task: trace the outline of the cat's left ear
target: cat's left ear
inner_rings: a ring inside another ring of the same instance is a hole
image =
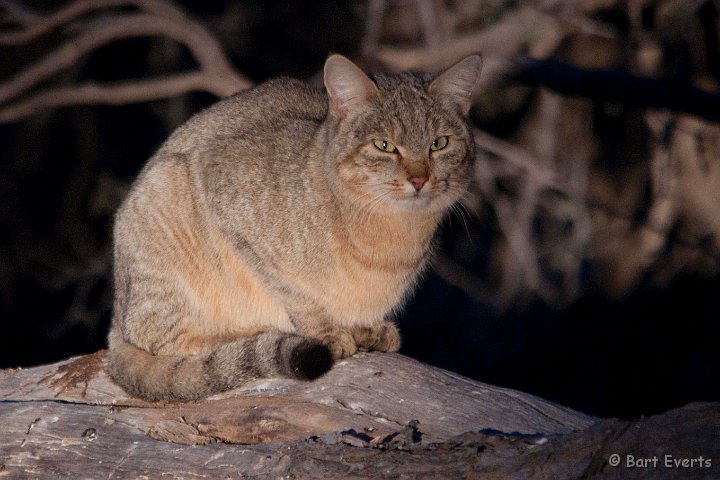
[[[348,109],[364,101],[377,92],[377,86],[363,71],[347,58],[338,54],[333,54],[326,60],[324,68],[324,82],[329,98],[331,111],[336,117],[340,118],[344,116]]]
[[[428,87],[428,93],[435,94],[448,95],[456,101],[463,115],[467,115],[472,104],[472,97],[473,91],[479,79],[482,65],[482,60],[480,54],[474,54],[461,60],[441,73],[432,81]]]

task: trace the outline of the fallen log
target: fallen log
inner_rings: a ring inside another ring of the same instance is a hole
[[[151,403],[132,398],[111,382],[104,370],[105,354],[101,352],[31,369],[0,370],[0,478],[235,478],[253,476],[280,478],[354,478],[406,476],[410,478],[569,478],[643,478],[643,472],[623,464],[613,468],[607,460],[616,452],[623,460],[658,456],[661,463],[651,476],[673,478],[679,469],[663,467],[665,454],[675,459],[695,459],[694,467],[682,470],[683,478],[717,478],[720,446],[720,405],[697,404],[637,422],[598,419],[521,392],[486,385],[396,354],[362,353],[339,363],[329,374],[312,383],[280,379],[265,380],[194,403],[177,404]]]

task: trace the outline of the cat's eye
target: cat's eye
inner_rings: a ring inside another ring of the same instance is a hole
[[[386,140],[382,139],[373,140],[373,145],[378,149],[385,152],[390,153],[397,153],[398,151],[394,144]]]
[[[430,150],[433,151],[437,151],[442,149],[446,147],[448,143],[448,136],[441,136],[436,139],[431,143]]]

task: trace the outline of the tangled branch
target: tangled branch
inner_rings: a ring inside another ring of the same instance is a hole
[[[18,31],[0,33],[0,45],[21,45],[32,41],[47,33],[79,21],[78,33],[35,63],[26,67],[11,78],[0,83],[0,123],[12,122],[26,117],[41,109],[61,106],[91,104],[105,104],[116,105],[172,97],[192,91],[205,91],[220,96],[227,96],[252,85],[251,81],[236,71],[227,58],[217,40],[200,24],[186,15],[174,4],[161,0],[78,0],[48,15],[28,14],[20,15],[17,8],[11,8],[8,2],[3,3],[7,17],[20,27]],[[171,39],[188,48],[198,64],[198,71],[182,72],[153,79],[119,81],[107,84],[90,81],[71,86],[52,86],[36,89],[54,75],[73,66],[83,57],[110,43],[134,37],[163,37]],[[113,8],[133,6],[140,12],[114,13]],[[106,15],[83,21],[78,19],[98,11]]]
[[[457,59],[478,51],[484,55],[483,73],[475,98],[493,95],[508,85],[532,85],[538,93],[512,138],[504,140],[479,129],[473,130],[478,152],[475,179],[479,193],[473,202],[490,206],[498,233],[492,255],[500,282],[489,303],[504,308],[534,294],[552,305],[563,305],[580,295],[582,262],[592,260],[599,276],[595,279],[608,294],[625,295],[650,271],[663,272],[665,281],[684,269],[704,268],[710,275],[720,272],[720,224],[712,192],[717,190],[715,172],[720,166],[719,149],[687,146],[686,137],[707,145],[718,128],[705,122],[690,122],[687,134],[676,128],[652,129],[652,123],[674,126],[689,122],[682,111],[710,120],[719,120],[720,99],[716,85],[687,77],[662,77],[662,44],[653,40],[664,33],[646,31],[641,18],[644,9],[655,9],[657,23],[695,22],[700,11],[713,10],[712,2],[700,0],[673,10],[648,1],[584,0],[537,0],[512,8],[497,4],[496,20],[464,32],[452,27],[464,22],[457,4],[443,3],[450,30],[438,32],[426,27],[418,28],[425,40],[411,45],[382,44],[382,17],[389,1],[375,0],[370,4],[363,55],[393,71],[412,69],[436,71]],[[642,140],[651,145],[641,162],[636,183],[619,177],[608,184],[599,173],[604,159],[593,117],[593,106],[607,103],[636,109],[654,134]],[[448,257],[436,263],[435,272],[476,299],[489,294],[482,280]],[[596,19],[596,12],[624,9],[631,29],[627,34]],[[622,52],[630,71],[604,66],[603,60],[591,57],[604,49]],[[703,20],[709,68],[718,50],[717,27],[707,19]],[[397,2],[401,6],[421,16],[428,2]],[[589,53],[571,53],[581,43],[597,45]],[[618,197],[617,190],[627,189],[635,204]],[[649,198],[630,192],[648,184]],[[658,107],[680,113],[657,112]],[[598,198],[604,199],[605,206],[598,208]],[[557,95],[576,95],[588,100]],[[662,256],[669,249],[671,258]]]

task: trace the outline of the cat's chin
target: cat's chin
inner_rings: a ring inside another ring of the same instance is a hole
[[[433,198],[429,195],[409,195],[405,196],[393,197],[389,203],[398,210],[408,212],[428,212],[434,210],[433,205]]]
[[[400,197],[395,197],[388,203],[398,211],[402,212],[431,215],[433,216],[442,215],[449,210],[459,198],[446,194],[422,194],[417,196],[411,195]]]

